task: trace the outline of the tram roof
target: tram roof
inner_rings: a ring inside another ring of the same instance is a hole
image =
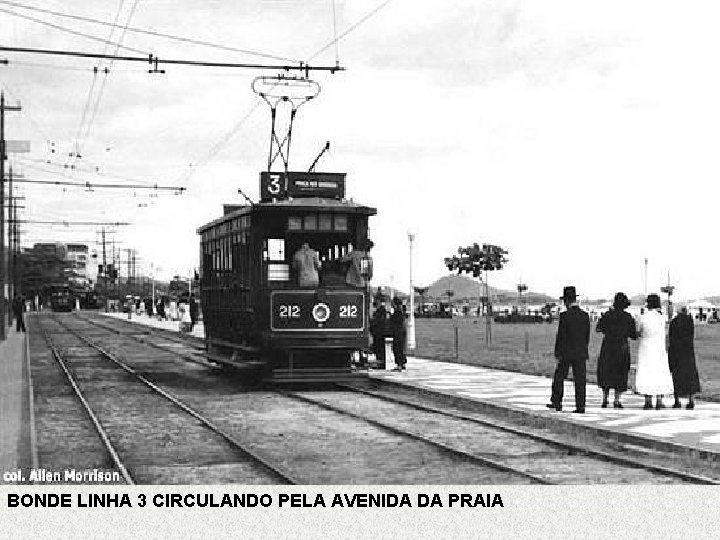
[[[253,213],[254,212],[272,210],[298,210],[302,211],[313,210],[318,211],[343,212],[355,214],[372,215],[376,215],[378,209],[357,203],[351,200],[339,199],[331,199],[315,197],[308,197],[306,198],[299,198],[285,199],[272,202],[261,202],[251,205],[247,205],[233,208],[222,216],[198,228],[196,232],[200,234],[206,230],[233,218]]]

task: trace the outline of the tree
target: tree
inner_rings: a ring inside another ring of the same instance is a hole
[[[458,254],[444,259],[446,265],[450,271],[457,271],[459,275],[463,273],[472,274],[473,277],[481,279],[485,286],[485,297],[487,298],[486,309],[486,340],[488,344],[491,342],[491,330],[492,304],[490,300],[487,273],[496,270],[501,270],[508,261],[506,256],[508,252],[500,246],[488,244],[483,244],[481,248],[477,242],[465,248],[461,247],[458,248]],[[482,279],[482,272],[485,271],[485,280]]]

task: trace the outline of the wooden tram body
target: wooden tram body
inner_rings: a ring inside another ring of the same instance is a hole
[[[73,310],[75,303],[75,299],[69,287],[70,286],[58,285],[54,285],[46,288],[45,296],[50,298],[49,299],[51,310],[55,312],[69,312]]]
[[[352,356],[369,349],[369,290],[367,286],[355,286],[346,284],[347,263],[342,260],[352,247],[363,249],[368,239],[368,220],[377,210],[344,199],[344,174],[290,173],[261,173],[261,203],[244,206],[225,206],[223,216],[199,228],[198,233],[201,237],[201,263],[200,282],[207,353],[210,359],[223,364],[261,369],[264,379],[279,382],[336,380],[358,375],[352,369]],[[322,266],[317,287],[300,287],[292,263],[294,255],[304,242],[319,253]]]

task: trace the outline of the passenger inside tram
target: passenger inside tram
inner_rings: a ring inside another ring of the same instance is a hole
[[[343,238],[315,237],[287,238],[287,253],[293,254],[290,261],[293,271],[292,280],[300,287],[327,286],[341,286],[366,287],[372,276],[372,261],[369,252],[373,244],[369,239],[364,245],[360,244],[358,248],[354,249],[353,244],[349,242],[347,236],[343,234]],[[317,254],[317,263],[314,255]]]

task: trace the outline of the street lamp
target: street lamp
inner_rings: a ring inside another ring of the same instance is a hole
[[[414,306],[414,292],[412,272],[412,262],[413,264],[412,254],[413,242],[415,238],[415,234],[408,231],[409,249],[409,271],[410,269],[409,277],[410,285],[409,289],[410,293],[410,303],[409,312],[410,310],[407,332],[407,348],[414,350],[416,346]]]

